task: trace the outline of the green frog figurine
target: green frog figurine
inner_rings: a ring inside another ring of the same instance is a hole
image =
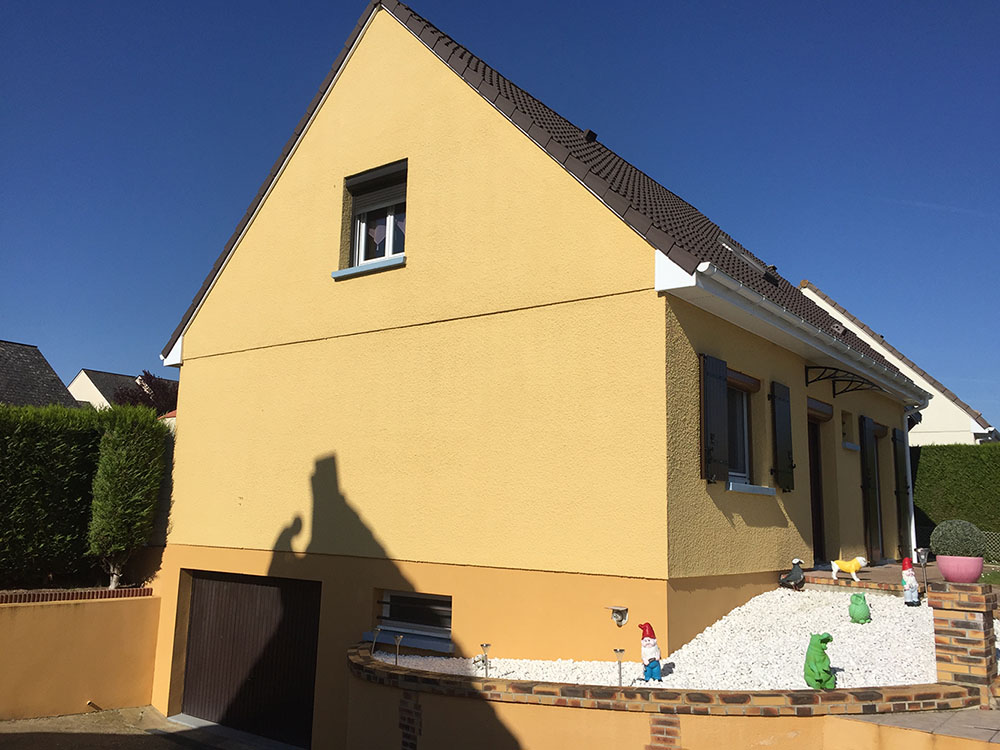
[[[832,689],[836,687],[836,678],[831,670],[830,659],[826,652],[827,645],[834,639],[828,632],[821,634],[812,634],[806,655],[804,670],[804,679],[809,686],[815,689]]]

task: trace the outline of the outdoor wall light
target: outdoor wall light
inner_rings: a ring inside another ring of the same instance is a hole
[[[488,679],[489,675],[489,661],[488,652],[491,645],[490,643],[482,643],[481,646],[483,650],[483,658],[485,674],[485,678]]]
[[[401,633],[394,636],[396,649],[395,654],[395,665],[398,666],[399,652],[400,645],[404,637]]]
[[[615,624],[619,627],[621,627],[628,622],[628,607],[618,606],[609,606],[604,608],[611,610],[611,615]]]
[[[927,594],[927,583],[926,568],[929,559],[930,549],[928,548],[918,548],[914,551],[916,552],[917,562],[921,567],[923,572],[924,590],[925,597]]]

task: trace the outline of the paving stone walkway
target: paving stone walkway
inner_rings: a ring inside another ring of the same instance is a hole
[[[849,719],[882,725],[914,730],[934,735],[940,735],[981,741],[1000,745],[1000,711],[975,708],[959,710],[907,712],[903,713],[845,717]]]

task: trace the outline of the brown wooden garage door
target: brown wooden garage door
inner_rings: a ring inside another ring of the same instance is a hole
[[[309,581],[197,572],[193,574],[182,711],[188,715],[304,748],[310,745],[313,710],[321,583]]]

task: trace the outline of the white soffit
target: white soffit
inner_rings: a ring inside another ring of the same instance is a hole
[[[905,403],[922,408],[926,406],[929,395],[905,377],[858,353],[842,342],[800,319],[729,276],[710,263],[701,263],[694,274],[688,274],[660,252],[656,252],[654,289],[677,297],[799,355],[815,365],[847,369],[865,377]]]

